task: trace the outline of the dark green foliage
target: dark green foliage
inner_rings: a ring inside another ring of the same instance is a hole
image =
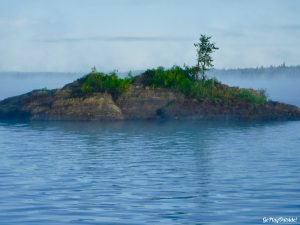
[[[145,85],[153,87],[160,87],[171,88],[184,92],[188,93],[190,90],[191,85],[192,87],[193,80],[190,71],[177,66],[175,66],[170,69],[166,70],[162,67],[156,68],[158,69],[147,70],[142,76],[142,83]]]
[[[93,71],[84,78],[81,88],[82,93],[87,94],[89,94],[97,92],[105,92],[109,93],[115,98],[116,98],[124,92],[126,92],[129,88],[130,84],[131,84],[133,79],[130,77],[123,78],[123,79],[118,77],[116,73],[105,74],[99,72]]]

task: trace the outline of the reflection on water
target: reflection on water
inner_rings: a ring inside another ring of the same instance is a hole
[[[0,123],[0,221],[4,224],[159,224],[259,224],[264,216],[299,216],[300,203],[299,176],[300,122],[259,123],[178,121],[161,123],[155,122],[72,123],[50,122],[39,122],[20,124]]]

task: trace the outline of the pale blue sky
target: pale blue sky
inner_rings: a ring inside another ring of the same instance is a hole
[[[195,50],[193,44],[198,38],[200,34],[212,35],[220,50],[214,54],[216,68],[245,67],[253,67],[261,65],[281,64],[284,60],[288,65],[300,64],[300,1],[296,0],[192,0],[0,0],[0,71],[87,71],[95,65],[100,70],[107,71],[117,69],[121,71],[143,69],[162,65],[168,67],[174,64],[182,65],[185,63],[189,65],[195,64]]]

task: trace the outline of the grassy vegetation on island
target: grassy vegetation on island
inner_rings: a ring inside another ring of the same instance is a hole
[[[131,85],[141,85],[152,88],[165,88],[180,92],[187,97],[196,99],[200,101],[207,100],[215,102],[229,102],[245,100],[252,103],[263,104],[267,102],[267,98],[264,91],[260,90],[260,91],[249,89],[230,87],[221,83],[214,78],[196,79],[194,74],[195,68],[174,66],[169,69],[165,69],[162,67],[155,69],[150,69],[144,72],[142,75],[134,77],[130,76],[123,78],[118,77],[116,73],[107,74],[94,71],[89,74],[82,79],[83,81],[81,88],[82,94],[90,94],[98,92],[106,92],[110,94],[115,98],[128,91]]]
[[[256,104],[263,104],[267,102],[267,98],[265,92],[261,90],[260,91],[249,89],[230,87],[221,83],[214,78],[207,78],[204,73],[213,67],[211,53],[218,49],[215,44],[210,42],[210,37],[203,35],[200,36],[199,43],[194,44],[197,49],[197,65],[193,67],[183,66],[185,67],[174,66],[169,69],[164,69],[163,67],[159,67],[156,69],[149,69],[139,76],[133,77],[129,74],[126,78],[119,78],[116,73],[105,74],[98,71],[94,68],[92,72],[82,79],[81,93],[85,94],[89,94],[97,92],[106,92],[111,94],[114,98],[118,98],[123,93],[129,90],[131,85],[141,85],[153,88],[165,88],[180,92],[187,97],[196,99],[200,101],[207,100],[217,103],[228,102],[245,101]]]
[[[85,77],[83,78],[83,82],[84,81],[82,85],[81,90],[83,94],[88,94],[98,92],[106,92],[111,94],[113,98],[116,98],[128,90],[133,81],[132,77],[120,78],[118,77],[116,73],[105,74],[100,72],[93,71]]]

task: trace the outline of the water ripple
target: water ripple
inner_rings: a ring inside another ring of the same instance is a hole
[[[299,216],[300,206],[299,174],[300,168],[300,122],[256,123],[228,122],[209,122],[181,121],[161,123],[151,122],[71,123],[51,122],[40,122],[19,124],[15,123],[0,123],[0,224],[119,224],[260,224],[264,216]]]

